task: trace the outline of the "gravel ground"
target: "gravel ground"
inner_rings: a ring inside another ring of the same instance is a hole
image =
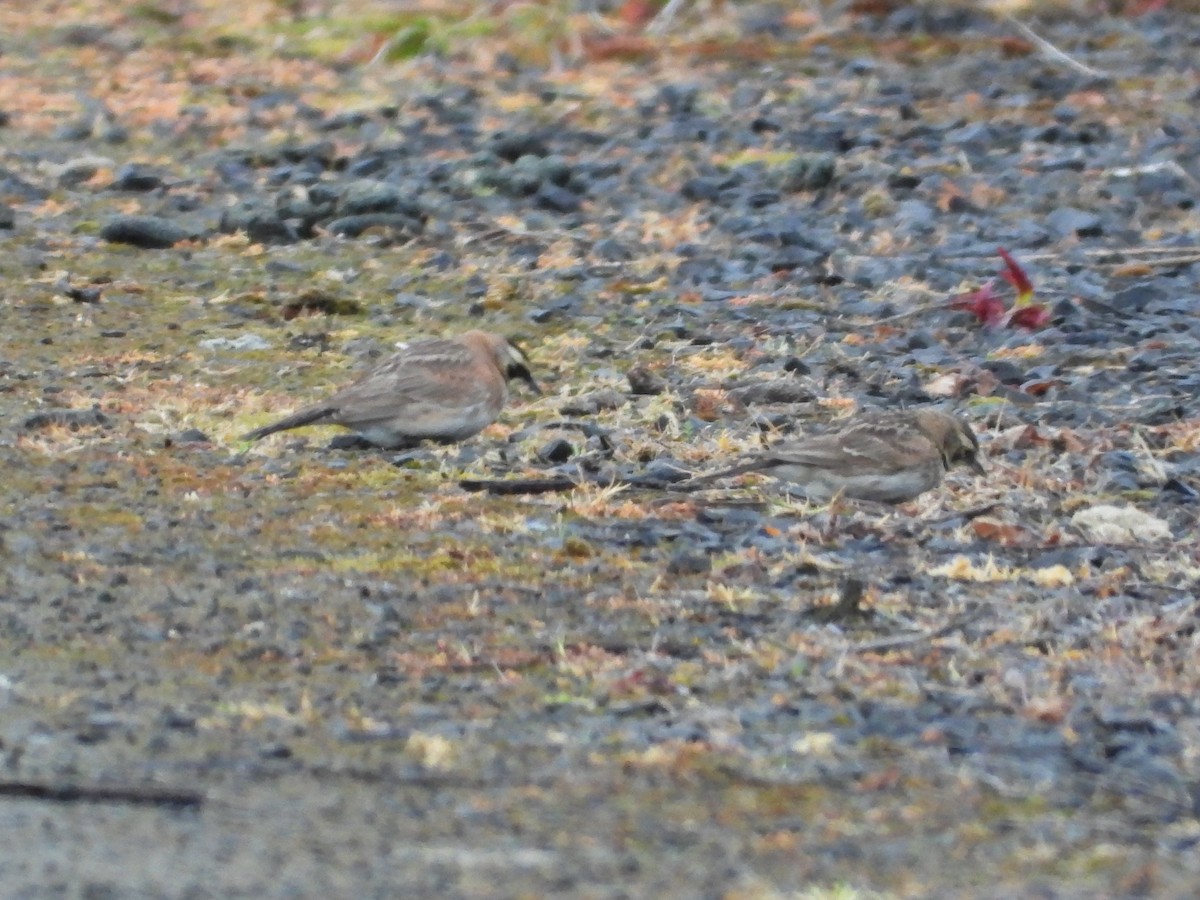
[[[1197,707],[1197,501],[1200,484],[1200,100],[1195,61],[1200,20],[1178,14],[1037,23],[1037,31],[1094,72],[1043,55],[1012,26],[969,11],[905,7],[885,17],[827,20],[751,2],[678,29],[666,42],[589,42],[558,71],[491,46],[371,67],[208,55],[203,29],[168,62],[130,19],[46,22],[3,38],[0,72],[13,84],[0,159],[0,466],[0,751],[0,879],[5,897],[785,896],[990,897],[1194,896],[1200,873],[1200,711]],[[345,381],[400,339],[475,327],[522,335],[546,395],[515,394],[500,423],[463,445],[390,452],[344,448],[313,429],[246,446],[237,436]],[[934,404],[956,407],[980,432],[987,477],[956,471],[942,488],[898,509],[813,507],[753,477],[697,493],[675,490],[681,472],[715,470],[775,437],[819,430],[864,408]],[[1007,309],[1015,302],[997,248],[1009,250],[1032,280],[1038,320],[983,321],[951,300],[990,284]],[[510,494],[460,486],[515,479],[578,484],[576,490]],[[128,66],[162,87],[153,99],[119,93]]]

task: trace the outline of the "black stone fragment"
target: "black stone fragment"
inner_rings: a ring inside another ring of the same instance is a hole
[[[667,389],[667,382],[660,374],[645,366],[634,366],[627,374],[631,392],[636,395],[643,395],[650,396],[662,394]]]
[[[1124,288],[1111,295],[1108,299],[1108,304],[1117,310],[1141,312],[1150,304],[1167,298],[1167,292],[1161,285],[1145,282],[1141,282]]]
[[[127,244],[145,249],[165,249],[194,236],[189,231],[176,223],[161,217],[149,215],[119,215],[110,220],[101,228],[100,237],[110,242]]]
[[[537,451],[538,460],[549,463],[562,463],[571,458],[575,453],[575,449],[570,442],[562,438],[558,438],[550,441]]]
[[[736,387],[728,391],[729,396],[745,405],[765,403],[805,403],[815,400],[816,396],[812,389],[793,379],[776,379],[771,381],[757,383]]]
[[[504,160],[512,162],[523,156],[532,156],[543,157],[549,155],[549,149],[541,137],[535,134],[524,132],[497,133],[492,139],[488,149],[494,154]]]
[[[233,233],[242,230],[254,243],[281,244],[294,243],[302,237],[294,225],[281,220],[276,210],[257,201],[251,200],[223,211],[217,228],[224,233]]]
[[[1073,235],[1083,238],[1096,237],[1104,233],[1103,223],[1099,216],[1093,213],[1072,207],[1059,207],[1046,216],[1046,223],[1052,231],[1061,237],[1065,237]]]
[[[681,550],[670,556],[666,567],[668,574],[680,576],[706,574],[712,570],[712,562],[707,554],[690,550]]]
[[[571,416],[584,416],[593,415],[602,411],[617,409],[629,402],[626,396],[614,390],[600,390],[568,400],[561,406],[559,411],[564,415]]]
[[[543,184],[536,193],[536,202],[539,207],[558,213],[569,213],[578,211],[582,205],[581,197],[567,189],[554,184]]]
[[[108,187],[113,190],[140,192],[152,191],[163,186],[164,181],[161,175],[153,169],[142,164],[131,163],[120,166],[115,173],[113,181]]]
[[[190,428],[178,433],[170,438],[170,442],[176,444],[203,443],[209,443],[211,440],[209,436],[201,430],[194,428]]]

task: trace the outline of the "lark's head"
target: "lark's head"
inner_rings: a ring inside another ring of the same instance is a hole
[[[984,475],[984,470],[978,459],[979,444],[975,433],[967,422],[949,413],[934,409],[924,409],[916,411],[915,416],[919,430],[929,438],[939,450],[944,465],[947,470],[958,464],[967,466],[977,474]]]
[[[497,368],[507,380],[518,378],[526,383],[535,394],[541,394],[541,389],[532,375],[528,357],[518,345],[504,336],[479,330],[471,330],[462,335],[460,340],[477,351],[485,354],[493,360]]]

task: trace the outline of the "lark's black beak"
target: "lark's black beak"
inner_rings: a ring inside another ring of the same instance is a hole
[[[985,469],[978,459],[976,454],[973,453],[968,456],[964,460],[971,470],[978,475],[985,475]]]

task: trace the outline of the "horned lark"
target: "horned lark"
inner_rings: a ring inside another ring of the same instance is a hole
[[[420,339],[408,344],[325,401],[310,405],[279,421],[248,433],[243,440],[256,440],[272,433],[313,424],[335,424],[357,431],[366,442],[388,449],[410,448],[423,440],[453,442],[472,437],[496,419],[508,398],[507,380],[516,377],[526,382],[535,393],[541,393],[522,351],[503,337],[476,329],[451,339]]]
[[[887,503],[903,503],[939,485],[946,471],[956,464],[964,464],[980,475],[984,471],[977,458],[978,442],[969,424],[954,416],[932,408],[907,411],[865,413],[841,430],[775,446],[748,462],[692,481],[707,481],[750,472],[762,472],[798,485],[811,500],[826,501],[836,496]]]

